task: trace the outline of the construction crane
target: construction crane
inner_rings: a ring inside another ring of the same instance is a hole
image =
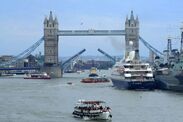
[[[113,64],[114,63],[116,62],[115,58],[114,58],[99,48],[98,47],[98,51],[103,54],[107,57],[112,60]]]
[[[3,63],[0,64],[0,66],[4,66],[12,64],[16,62],[21,59],[25,58],[31,54],[44,40],[44,39],[42,36],[38,41],[22,52],[16,56],[10,61]]]

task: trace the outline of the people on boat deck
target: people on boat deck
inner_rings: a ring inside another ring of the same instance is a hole
[[[104,107],[100,106],[100,110],[103,110],[103,108]]]
[[[83,113],[83,110],[87,110],[89,112],[92,110],[99,110],[103,111],[108,110],[111,108],[109,107],[103,107],[101,104],[100,106],[96,104],[90,106],[86,107],[88,106],[80,107],[79,105],[78,109],[80,109]],[[76,106],[76,108],[77,108],[77,107]]]

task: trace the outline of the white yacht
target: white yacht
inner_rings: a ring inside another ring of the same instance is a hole
[[[131,51],[128,57],[124,60],[116,63],[112,69],[111,78],[112,82],[114,86],[120,89],[155,89],[156,85],[153,76],[153,72],[151,66],[150,67],[149,63],[143,63],[138,60],[136,60],[134,59],[135,55],[135,51]]]

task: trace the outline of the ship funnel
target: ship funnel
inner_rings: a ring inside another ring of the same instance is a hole
[[[136,51],[131,51],[127,57],[125,61],[127,62],[132,61],[139,61],[139,50],[134,50]]]
[[[135,57],[135,51],[131,51],[130,53],[129,51],[129,54],[126,59],[125,62],[133,61]]]
[[[135,60],[139,60],[139,50],[135,50]]]

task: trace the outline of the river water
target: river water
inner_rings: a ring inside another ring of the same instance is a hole
[[[31,80],[20,78],[0,78],[0,122],[80,122],[85,121],[72,117],[73,108],[78,99],[95,100],[101,100],[106,101],[107,105],[112,108],[112,116],[113,114],[112,122],[183,122],[183,93],[170,92],[166,91],[157,90],[153,91],[137,91],[119,90],[112,87],[112,83],[92,84],[86,84],[80,83],[80,80],[88,75],[88,72],[79,74],[75,73],[68,74],[64,74],[64,77],[60,79],[42,80]],[[109,71],[100,71],[100,74],[109,74]],[[72,85],[67,84],[68,82],[72,82]]]

